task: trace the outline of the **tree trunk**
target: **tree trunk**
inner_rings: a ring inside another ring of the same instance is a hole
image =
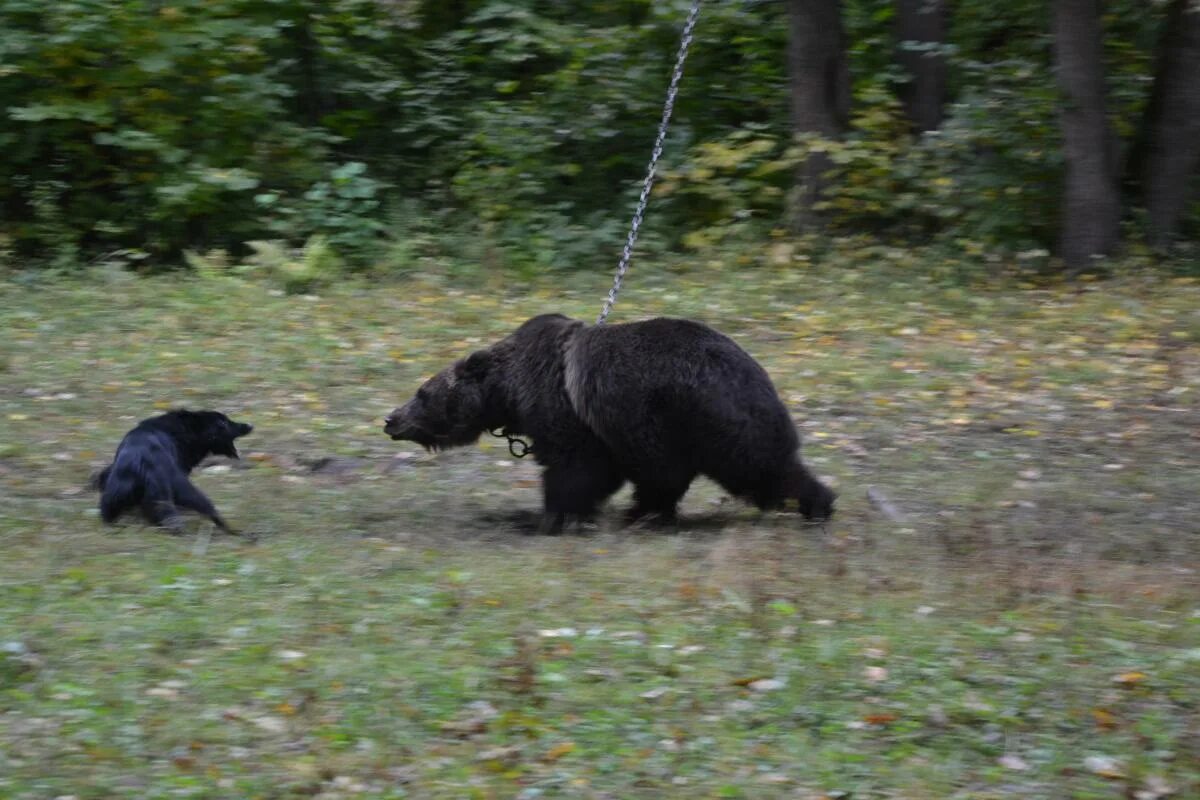
[[[1120,209],[1113,147],[1105,106],[1105,89],[1103,75],[1099,0],[1054,0],[1053,23],[1058,81],[1063,96],[1061,122],[1066,168],[1061,226],[1060,253],[1068,268],[1075,271],[1086,268],[1095,257],[1111,255],[1118,243]]]
[[[899,46],[895,58],[910,78],[902,88],[901,96],[907,115],[916,130],[922,132],[936,130],[942,122],[946,88],[946,66],[944,56],[935,50],[911,49],[905,44],[930,45],[943,45],[946,37],[946,0],[897,0],[895,34]]]
[[[290,29],[290,35],[295,49],[298,87],[296,98],[298,109],[308,123],[315,126],[327,110],[318,75],[319,45],[313,32],[313,18],[304,10]]]
[[[836,138],[844,128],[849,109],[849,74],[842,29],[840,0],[789,0],[790,37],[787,54],[788,60],[792,125],[795,134],[815,134],[824,138]],[[826,174],[832,164],[825,153],[810,154],[796,172],[797,198],[793,212],[793,228],[799,231],[812,230],[820,225],[815,207],[822,197]]]
[[[1200,2],[1196,0],[1175,0],[1169,10],[1160,45],[1155,80],[1143,124],[1144,147],[1133,165],[1140,175],[1144,200],[1148,215],[1150,242],[1157,247],[1164,247],[1170,243],[1189,202],[1189,193],[1200,162]]]

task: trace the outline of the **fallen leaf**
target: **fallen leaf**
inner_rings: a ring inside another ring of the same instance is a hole
[[[481,752],[476,756],[476,761],[485,761],[496,762],[507,765],[515,763],[519,758],[521,751],[521,746],[511,745],[495,747]]]
[[[767,679],[770,676],[756,675],[751,677],[738,678],[731,681],[731,685],[745,687],[749,686],[758,681]]]
[[[1014,754],[1005,754],[998,759],[998,763],[1007,769],[1018,771],[1026,771],[1029,767],[1027,762],[1019,756]]]
[[[887,712],[883,713],[865,715],[862,719],[863,722],[870,725],[876,725],[885,726],[897,720],[897,715]]]
[[[499,711],[490,703],[486,701],[476,701],[467,705],[458,718],[441,723],[440,727],[443,732],[458,737],[465,738],[485,732],[490,722],[499,716]]]
[[[1085,768],[1091,772],[1101,777],[1111,780],[1118,780],[1125,777],[1125,772],[1119,763],[1114,758],[1107,756],[1096,755],[1094,756],[1088,756],[1084,761]]]
[[[539,631],[539,635],[544,638],[572,638],[578,635],[578,631],[575,628],[565,627],[554,629],[544,629]]]
[[[1142,683],[1149,678],[1147,674],[1136,671],[1130,671],[1116,676],[1112,679],[1114,683],[1127,687],[1133,687]]]
[[[543,760],[548,761],[555,761],[572,752],[576,747],[573,742],[569,741],[558,744],[553,747],[544,755]]]
[[[263,715],[265,716],[256,717],[251,720],[253,724],[263,730],[274,733],[280,733],[285,731],[287,727],[286,721],[278,717]]]
[[[472,717],[464,719],[446,721],[440,724],[441,732],[457,737],[466,738],[478,734],[484,733],[487,728],[487,720],[479,717]]]
[[[865,667],[863,673],[865,678],[869,681],[874,683],[883,681],[888,678],[888,670],[880,666],[873,665]]]
[[[1117,718],[1109,710],[1102,708],[1094,708],[1091,713],[1097,726],[1103,729],[1114,729],[1118,726]]]
[[[759,775],[757,779],[759,783],[780,785],[781,784],[787,784],[793,781],[792,777],[782,773],[764,773]]]
[[[1160,800],[1175,794],[1174,788],[1167,783],[1165,779],[1157,775],[1150,775],[1145,780],[1143,788],[1134,793],[1135,800]]]

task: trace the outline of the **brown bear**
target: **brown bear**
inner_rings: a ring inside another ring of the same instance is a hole
[[[807,519],[831,516],[835,494],[810,474],[798,457],[799,436],[766,371],[727,335],[691,320],[661,318],[631,323],[591,326],[555,313],[531,318],[508,337],[455,363],[426,382],[410,401],[387,416],[384,432],[396,440],[411,440],[431,450],[471,444],[484,432],[501,428],[507,435],[531,437],[533,454],[543,469],[544,511],[542,531],[558,532],[567,518],[586,519],[628,479],[635,487],[631,520],[673,522],[678,503],[697,474],[708,476],[732,494],[765,509],[782,509],[791,501]]]

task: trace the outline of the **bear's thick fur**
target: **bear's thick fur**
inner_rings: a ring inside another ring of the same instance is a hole
[[[389,414],[384,431],[394,439],[410,440],[432,450],[471,444],[485,431],[501,428],[511,435],[532,438],[534,456],[543,467],[544,531],[558,531],[567,517],[586,518],[628,479],[636,486],[630,518],[673,521],[678,503],[697,474],[710,477],[732,494],[765,509],[785,508],[790,500],[807,518],[827,518],[832,512],[834,494],[808,472],[798,457],[799,437],[765,370],[728,337],[699,322],[665,318],[593,327],[557,314],[533,317],[505,339],[458,362],[427,381],[411,401]]]

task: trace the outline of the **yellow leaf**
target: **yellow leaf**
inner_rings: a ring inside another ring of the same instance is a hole
[[[544,760],[549,761],[555,761],[572,752],[575,748],[575,744],[570,741],[559,744],[550,749],[545,755]]]
[[[1091,712],[1097,726],[1101,728],[1110,730],[1117,727],[1117,718],[1109,710],[1102,708],[1094,708]]]
[[[1137,671],[1132,671],[1118,675],[1113,678],[1113,682],[1128,687],[1132,687],[1142,683],[1148,678],[1147,674]]]
[[[894,713],[882,713],[865,715],[862,721],[872,725],[886,725],[899,719]]]

